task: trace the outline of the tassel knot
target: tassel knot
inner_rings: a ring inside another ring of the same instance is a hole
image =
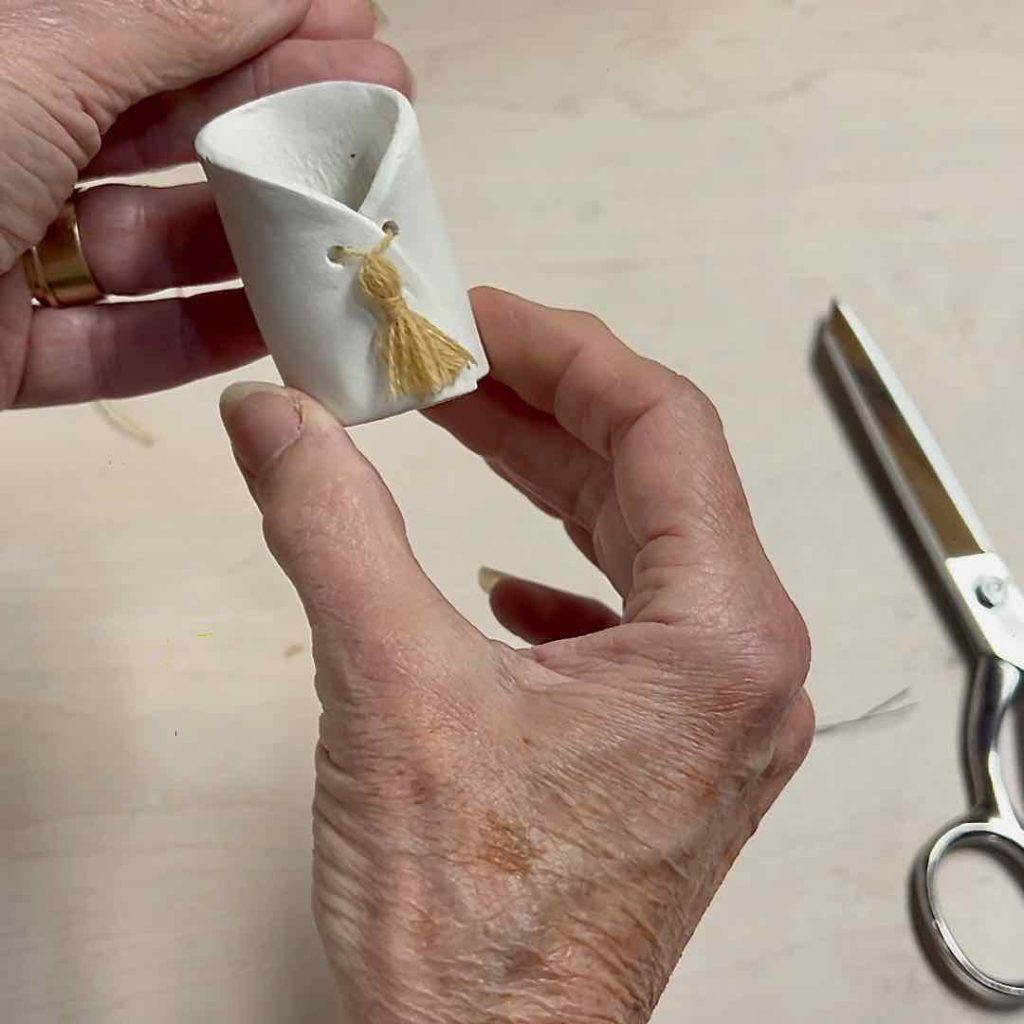
[[[398,233],[398,226],[389,220],[383,227],[385,236],[375,248],[362,252],[336,247],[331,250],[330,258],[336,261],[350,255],[361,260],[358,278],[363,293],[377,308],[381,322],[375,340],[378,353],[387,368],[390,391],[395,396],[430,397],[452,385],[464,370],[476,363],[472,354],[411,308],[405,300],[402,279],[398,268],[386,253]]]

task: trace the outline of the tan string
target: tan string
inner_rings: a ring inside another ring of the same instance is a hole
[[[332,247],[328,257],[334,262],[341,262],[350,257],[360,259],[359,281],[364,294],[376,306],[381,323],[374,341],[378,354],[387,369],[390,390],[393,396],[429,397],[440,392],[454,383],[463,371],[476,362],[472,354],[411,308],[404,298],[402,280],[398,268],[385,254],[398,234],[398,225],[390,221],[383,225],[384,237],[376,247],[367,251],[352,250],[341,246]]]
[[[141,424],[106,400],[99,400],[94,403],[98,412],[107,423],[115,430],[146,448],[154,447],[157,439],[154,434]]]

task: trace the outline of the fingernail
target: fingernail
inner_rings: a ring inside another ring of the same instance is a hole
[[[478,569],[478,583],[483,592],[489,595],[502,580],[509,578],[507,574],[490,567],[483,566]]]
[[[239,382],[229,386],[221,396],[220,406],[222,419],[229,435],[236,457],[246,471],[256,476],[298,438],[302,431],[301,405],[286,389],[272,384],[254,382]]]

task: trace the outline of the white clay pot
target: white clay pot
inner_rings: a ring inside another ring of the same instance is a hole
[[[402,94],[382,86],[329,81],[274,94],[225,113],[206,125],[196,138],[196,149],[211,185],[234,257],[259,327],[285,383],[314,396],[349,426],[433,405],[474,390],[489,367],[433,189],[414,112]],[[397,223],[400,233],[387,254],[400,271],[406,303],[469,352],[475,360],[452,384],[434,395],[393,395],[376,340],[381,318],[358,285],[358,261],[336,262],[328,255],[339,246],[366,252],[382,241],[384,223]]]

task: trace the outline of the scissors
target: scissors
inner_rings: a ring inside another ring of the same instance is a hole
[[[1024,825],[1014,807],[997,745],[1000,728],[1012,705],[1024,691],[1024,596],[990,543],[977,516],[925,422],[876,343],[849,308],[834,302],[822,332],[822,343],[860,423],[937,574],[942,579],[976,652],[977,663],[965,718],[964,742],[972,809],[951,823],[925,846],[914,865],[912,896],[922,924],[921,940],[931,945],[949,972],[976,996],[1004,1003],[1024,1001],[1024,981],[1000,980],[978,967],[962,949],[943,916],[937,896],[936,876],[944,857],[957,847],[975,846],[1000,857],[1024,879]]]

